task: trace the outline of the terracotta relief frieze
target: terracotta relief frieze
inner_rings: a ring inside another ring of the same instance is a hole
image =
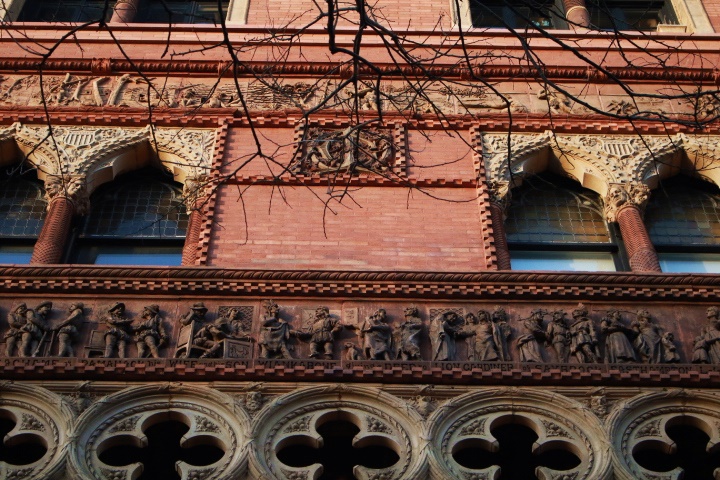
[[[694,317],[700,312],[683,310],[688,317],[680,327],[674,320],[680,311],[672,307],[658,307],[659,314],[640,308],[633,312],[614,307],[576,305],[550,310],[523,305],[405,305],[394,303],[381,308],[365,302],[339,305],[282,304],[269,300],[258,306],[255,301],[231,304],[224,302],[209,309],[202,301],[186,305],[162,303],[145,305],[137,302],[86,303],[63,300],[7,304],[7,320],[1,330],[4,343],[0,363],[7,374],[17,368],[64,368],[79,375],[94,365],[146,374],[180,366],[194,372],[198,361],[217,361],[224,368],[251,373],[253,368],[278,368],[292,372],[299,368],[339,369],[336,374],[365,377],[376,368],[396,370],[399,376],[416,368],[478,372],[491,371],[503,378],[507,372],[593,371],[615,375],[627,372],[675,372],[682,381],[681,372],[706,372],[704,365],[720,365],[720,320],[717,307],[708,307],[705,321]]]

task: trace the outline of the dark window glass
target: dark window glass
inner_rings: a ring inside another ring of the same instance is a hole
[[[627,30],[656,31],[659,23],[670,24],[678,24],[677,19],[669,2],[659,1],[635,0],[637,1],[588,0],[586,4],[590,14],[592,26],[602,30]]]
[[[203,24],[218,24],[221,20],[221,14],[224,18],[227,10],[227,1],[222,1],[222,11],[219,11],[218,2],[213,0],[209,1],[190,1],[168,0],[145,0],[141,2],[140,7],[134,21],[144,23],[180,23]]]
[[[529,270],[601,271],[616,270],[621,263],[614,235],[604,220],[601,199],[597,194],[567,179],[548,174],[543,174],[525,180],[523,186],[512,191],[512,203],[508,209],[505,227],[511,254],[512,269]]]
[[[40,22],[76,22],[80,23],[100,20],[104,12],[104,20],[109,20],[112,14],[112,8],[114,4],[114,0],[110,0],[108,4],[105,0],[27,0],[18,18],[18,21]]]
[[[182,249],[186,234],[188,219],[183,200],[180,186],[169,182],[155,170],[143,170],[125,176],[101,187],[91,196],[91,210],[82,225],[71,258],[71,263],[118,265],[146,265],[165,266],[180,265],[182,257]]]
[[[0,182],[2,190],[0,194],[0,237],[35,238],[39,235],[45,218],[47,207],[47,203],[44,198],[44,190],[39,182],[17,177],[3,177]]]
[[[537,27],[544,28],[553,28],[553,18],[557,17],[559,13],[554,7],[554,2],[538,0],[515,1],[507,0],[471,0],[470,7],[473,26],[479,28],[510,28],[521,29]]]
[[[654,191],[648,204],[644,218],[651,240],[657,249],[661,267],[664,272],[720,273],[720,188],[707,182],[682,176],[678,176],[665,181]]]
[[[182,199],[182,192],[180,188],[164,182],[138,174],[99,188],[92,196],[92,208],[80,236],[86,238],[141,238],[168,239],[185,238],[187,225],[187,216]]]

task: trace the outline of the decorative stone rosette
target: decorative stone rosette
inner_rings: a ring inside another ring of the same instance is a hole
[[[492,434],[494,427],[506,424],[520,424],[533,430],[538,437],[532,448],[533,453],[561,449],[577,455],[581,463],[569,470],[555,470],[542,466],[537,467],[536,474],[540,480],[562,479],[583,480],[608,480],[612,479],[610,454],[603,441],[604,432],[596,417],[584,406],[570,399],[535,389],[506,388],[502,389],[486,389],[457,397],[438,408],[429,418],[427,423],[429,431],[426,435],[432,442],[437,455],[431,457],[432,478],[452,478],[474,480],[491,480],[497,478],[500,468],[497,464],[481,469],[467,469],[455,461],[453,454],[464,445],[482,446],[484,450],[495,451],[498,447],[498,441]]]
[[[42,388],[37,388],[9,383],[4,383],[0,389],[0,417],[11,420],[15,425],[2,440],[4,446],[21,446],[27,444],[37,444],[45,446],[46,450],[42,457],[31,463],[18,465],[0,461],[0,479],[34,479],[57,480],[64,478],[65,458],[63,446],[69,441],[68,433],[72,424],[72,411],[58,396]]]
[[[176,469],[182,480],[215,480],[235,478],[244,478],[247,456],[247,432],[249,428],[249,420],[243,410],[235,407],[232,398],[215,390],[204,388],[170,384],[146,386],[128,389],[106,397],[84,412],[77,422],[77,441],[72,444],[70,453],[71,471],[80,478],[102,480],[132,480],[142,472],[142,465],[138,463],[118,467],[104,464],[99,457],[106,449],[119,444],[126,444],[142,447],[147,444],[145,430],[154,424],[169,420],[182,422],[190,428],[180,440],[181,447],[208,444],[216,446],[224,451],[222,458],[210,465],[194,466],[179,460],[176,464]]]
[[[688,425],[698,428],[709,436],[708,451],[720,442],[720,399],[715,395],[702,392],[691,392],[684,390],[676,390],[635,397],[619,405],[608,418],[607,422],[610,426],[610,436],[614,449],[617,453],[615,470],[616,480],[677,480],[684,478],[682,469],[678,467],[666,472],[660,472],[648,470],[637,463],[633,456],[634,452],[647,448],[671,453],[676,449],[675,441],[668,436],[667,427],[671,425]],[[720,473],[720,467],[713,472],[716,479]]]
[[[293,480],[317,478],[322,472],[322,465],[316,464],[305,467],[294,467],[283,464],[277,457],[278,451],[289,445],[310,445],[316,448],[323,447],[323,439],[316,429],[326,421],[341,420],[355,424],[359,431],[352,440],[353,447],[382,445],[390,448],[398,454],[399,460],[389,468],[377,469],[355,465],[353,475],[360,480],[385,480],[425,478],[426,470],[424,458],[421,454],[424,442],[420,433],[423,418],[403,401],[391,395],[366,387],[341,385],[313,387],[279,397],[265,407],[256,420],[253,436],[256,441],[255,455],[250,461],[250,478]]]

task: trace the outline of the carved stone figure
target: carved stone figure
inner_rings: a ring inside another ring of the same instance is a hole
[[[367,318],[363,323],[360,330],[360,337],[363,341],[363,350],[366,358],[370,360],[392,360],[393,344],[392,328],[387,322],[386,310],[379,309]]]
[[[111,306],[108,312],[108,316],[105,321],[109,327],[105,334],[105,358],[110,358],[114,356],[113,354],[116,350],[118,358],[125,358],[127,341],[130,341],[132,328],[131,327],[132,321],[125,316],[125,307],[124,303],[118,302]]]
[[[692,362],[694,363],[705,363],[720,364],[720,310],[714,306],[710,306],[706,312],[709,325],[703,328],[700,336],[696,338]],[[703,354],[700,350],[704,350]]]
[[[345,359],[348,361],[356,361],[363,360],[362,352],[356,345],[351,342],[344,342],[345,354]]]
[[[500,359],[497,347],[495,343],[495,329],[489,313],[484,310],[479,310],[476,316],[469,313],[466,317],[466,324],[465,331],[467,336],[468,350],[468,361],[496,361]]]
[[[579,363],[595,363],[599,362],[598,339],[592,320],[588,316],[588,311],[583,304],[579,304],[577,308],[572,312],[573,321],[570,327],[571,342],[570,349],[571,353],[574,354]]]
[[[523,329],[525,333],[518,337],[517,344],[521,362],[531,362],[542,363],[543,361],[540,349],[539,341],[544,340],[546,337],[543,328],[543,317],[549,313],[541,309],[532,310],[530,317],[522,320],[523,324]]]
[[[570,348],[570,331],[565,318],[565,312],[562,310],[557,310],[552,313],[552,321],[548,324],[546,332],[547,343],[553,347],[557,356],[557,362],[566,363],[569,361]]]
[[[631,327],[637,334],[634,343],[635,348],[643,363],[664,363],[662,343],[662,338],[658,327],[652,323],[650,313],[646,310],[638,310],[636,320],[632,323]]]
[[[258,343],[260,348],[260,358],[280,358],[287,359],[292,358],[288,346],[288,342],[292,334],[291,326],[279,316],[279,306],[274,301],[270,300],[264,303],[266,314],[261,325],[260,339]]]
[[[667,332],[662,335],[661,341],[663,348],[664,363],[680,363],[680,357],[677,351],[677,348],[674,342],[674,336],[671,332]]]
[[[605,363],[627,363],[636,361],[636,355],[628,336],[633,331],[623,324],[621,314],[618,310],[610,310],[601,322],[601,332],[606,335],[605,344]]]
[[[205,316],[208,310],[201,301],[193,304],[190,310],[187,314],[180,318],[180,324],[184,326],[190,325],[193,321],[199,324],[203,324],[205,321]]]
[[[21,328],[22,334],[20,348],[20,356],[25,357],[37,357],[47,334],[50,329],[47,322],[47,318],[52,308],[52,302],[47,301],[41,303],[33,310],[28,309],[25,314],[26,318],[26,322]]]
[[[406,307],[404,311],[405,321],[397,328],[396,335],[397,353],[396,358],[404,360],[421,360],[420,341],[420,337],[423,327],[417,307]]]
[[[496,307],[492,314],[492,320],[494,327],[494,340],[497,347],[499,356],[501,361],[511,361],[510,351],[508,345],[509,340],[512,334],[512,329],[507,320],[507,314],[502,307]]]
[[[433,347],[433,360],[438,361],[451,361],[457,359],[457,349],[456,340],[464,336],[461,332],[463,325],[463,320],[456,312],[450,311],[446,311],[439,315],[432,321],[430,331],[431,342]]]
[[[239,330],[240,310],[235,307],[229,309],[225,316],[220,316],[212,323],[205,325],[197,331],[193,339],[193,344],[207,350],[199,358],[217,358],[222,354],[223,342],[226,338],[234,338]]]
[[[12,357],[15,353],[16,346],[18,350],[18,355],[20,352],[20,346],[22,335],[22,328],[26,322],[26,317],[27,307],[25,303],[19,303],[7,316],[7,320],[9,328],[7,332],[5,332],[4,337],[6,344],[6,350],[5,355],[8,357]]]
[[[79,328],[83,319],[83,311],[84,307],[83,303],[77,302],[70,305],[68,309],[68,317],[57,327],[58,345],[57,357],[75,357],[73,342],[77,339],[79,332]]]
[[[319,358],[323,355],[328,359],[332,359],[333,353],[333,344],[336,334],[343,328],[339,321],[331,316],[328,308],[324,306],[320,306],[315,311],[313,321],[308,332],[301,332],[297,335],[305,339],[309,338],[310,344],[310,358]]]
[[[151,358],[160,358],[159,349],[167,343],[167,333],[161,317],[159,314],[159,306],[154,304],[144,307],[139,324],[134,327],[136,347],[139,358],[145,358],[149,352]]]

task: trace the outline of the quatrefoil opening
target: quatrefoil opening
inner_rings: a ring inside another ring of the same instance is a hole
[[[219,429],[212,421],[196,416],[192,417],[176,411],[165,411],[144,416],[132,417],[118,422],[109,429],[110,434],[99,442],[96,450],[98,459],[107,467],[105,471],[112,472],[112,477],[142,480],[173,479],[178,480],[188,478],[190,470],[197,470],[197,467],[210,467],[224,457],[229,447],[218,433]]]
[[[16,466],[26,466],[34,464],[43,458],[48,450],[47,440],[38,432],[45,428],[43,424],[27,414],[21,414],[5,409],[0,409],[0,444],[0,462]]]
[[[283,438],[276,446],[276,458],[288,468],[289,477],[296,475],[318,480],[364,479],[379,471],[390,468],[400,460],[401,448],[392,437],[390,429],[382,421],[368,417],[365,421],[352,413],[343,411],[332,411],[313,418],[307,425],[307,431],[291,428],[296,431]]]

